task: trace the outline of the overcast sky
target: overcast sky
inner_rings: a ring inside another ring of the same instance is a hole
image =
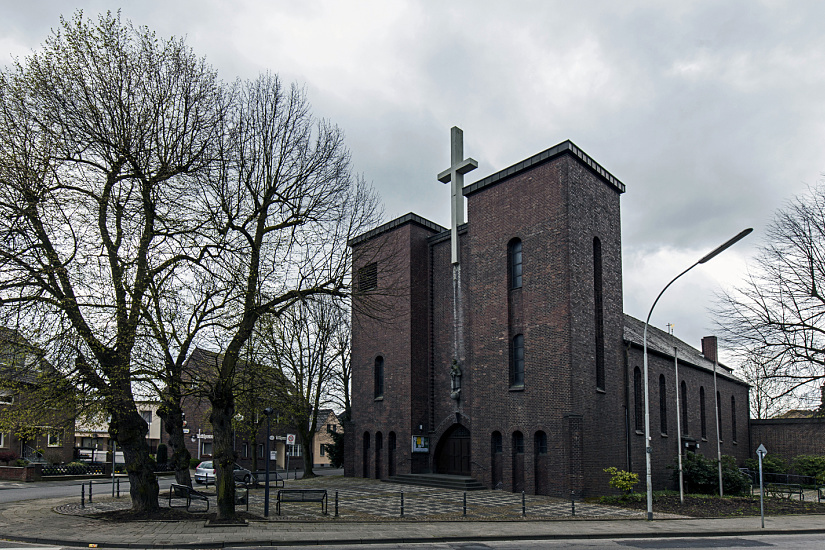
[[[412,211],[446,227],[450,224],[449,189],[435,178],[449,163],[449,128],[456,125],[464,130],[465,154],[477,160],[480,167],[464,179],[469,184],[569,138],[628,186],[622,199],[624,311],[643,320],[657,294],[669,280],[700,257],[747,226],[756,230],[746,241],[680,279],[661,300],[651,321],[661,328],[673,322],[677,336],[698,348],[701,337],[715,332],[710,309],[717,291],[738,282],[775,209],[820,180],[825,169],[825,3],[813,1],[578,2],[560,1],[270,1],[146,1],[121,3],[123,18],[155,30],[161,36],[185,36],[189,45],[218,69],[222,79],[253,78],[262,71],[278,72],[283,79],[305,85],[315,114],[336,123],[345,131],[356,171],[372,182],[383,198],[387,220]],[[35,50],[64,16],[81,7],[88,16],[117,7],[116,2],[0,1],[0,64]]]

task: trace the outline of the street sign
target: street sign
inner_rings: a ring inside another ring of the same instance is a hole
[[[763,457],[767,454],[767,450],[763,444],[760,444],[756,451],[758,455],[759,480],[760,488],[760,511],[762,528],[764,528],[764,495],[763,472]]]
[[[275,436],[274,435],[270,435],[269,438],[270,441],[274,441],[275,440]]]
[[[286,439],[286,443],[290,445],[294,445],[296,440],[296,435],[294,434],[287,434]]]
[[[763,457],[767,454],[768,454],[767,450],[763,444],[760,444],[756,451],[759,454]]]

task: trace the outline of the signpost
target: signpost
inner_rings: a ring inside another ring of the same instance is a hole
[[[760,444],[756,451],[758,456],[759,475],[760,489],[760,505],[761,523],[763,529],[764,527],[764,498],[763,475],[763,457],[767,454],[767,450],[763,444]]]
[[[286,455],[286,466],[287,478],[289,471],[289,464],[290,456],[293,454],[294,450],[290,450],[289,445],[295,445],[296,438],[296,434],[287,434],[286,439],[287,448]]]

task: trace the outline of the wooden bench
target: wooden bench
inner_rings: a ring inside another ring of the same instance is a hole
[[[771,496],[789,499],[794,495],[798,495],[800,500],[804,500],[804,492],[800,484],[789,484],[771,483],[766,485],[765,486],[765,495],[770,497]]]
[[[297,489],[283,489],[278,491],[276,510],[278,515],[280,515],[281,503],[286,502],[317,502],[321,503],[321,508],[324,515],[327,515],[327,491],[323,489],[305,489],[301,490]]]
[[[206,508],[203,513],[208,512],[209,508],[209,501],[207,495],[199,492],[187,486],[176,484],[171,484],[169,492],[169,507],[185,507],[189,511],[193,500],[205,502],[206,504]],[[174,505],[172,500],[185,499],[185,505]]]

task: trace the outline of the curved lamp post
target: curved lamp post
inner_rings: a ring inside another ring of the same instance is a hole
[[[652,503],[652,481],[651,458],[652,450],[650,432],[648,367],[647,336],[650,318],[655,307],[664,292],[678,279],[693,268],[700,264],[704,264],[751,233],[753,229],[749,228],[742,231],[700,259],[671,280],[657,296],[649,312],[645,322],[643,338],[644,391],[645,437],[646,446],[645,450],[646,472],[647,510],[647,520],[653,520]]]
[[[264,514],[265,518],[269,516],[269,493],[270,471],[270,418],[274,411],[271,407],[266,407],[263,412],[267,419],[266,451],[265,458],[265,491]]]

